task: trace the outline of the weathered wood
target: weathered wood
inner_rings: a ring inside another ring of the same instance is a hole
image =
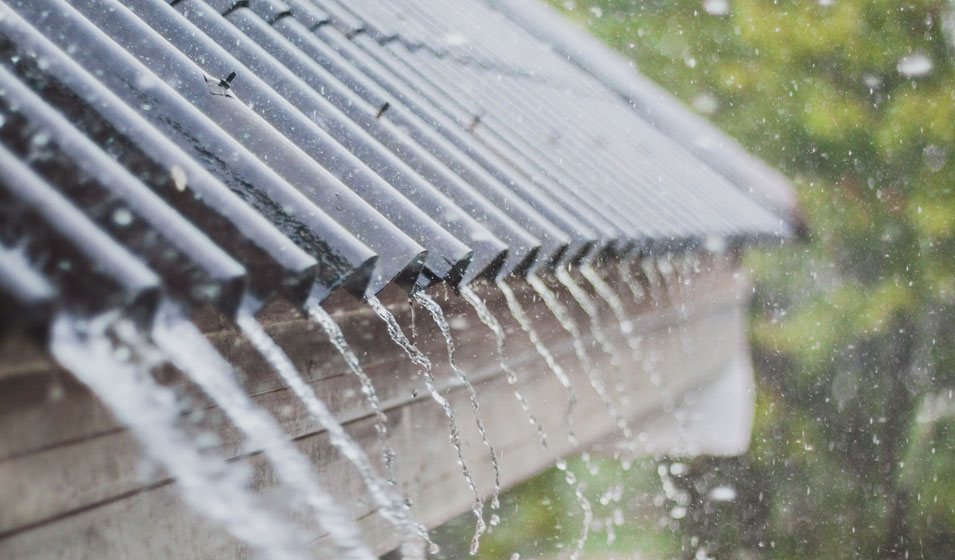
[[[188,513],[174,491],[174,482],[140,464],[138,445],[86,390],[50,366],[0,377],[0,503],[14,505],[0,509],[0,557],[31,558],[101,558],[179,556],[186,550],[191,557],[242,557],[245,553],[237,542]],[[637,304],[622,291],[621,295],[642,337],[645,357],[652,360],[666,388],[655,388],[641,365],[635,362],[612,316],[601,302],[604,330],[612,336],[622,367],[614,372],[608,355],[588,343],[594,366],[607,375],[628,416],[638,420],[636,432],[659,416],[664,392],[679,396],[718,378],[745,350],[744,328],[745,280],[725,266],[700,277],[678,305]],[[401,491],[413,499],[416,517],[431,527],[467,509],[471,500],[449,444],[447,423],[440,408],[428,398],[414,367],[387,337],[383,324],[363,305],[342,299],[330,306],[373,380],[389,416],[390,442],[396,449]],[[481,291],[508,333],[508,360],[521,377],[521,387],[548,433],[551,450],[542,450],[498,367],[494,340],[463,299],[439,289],[435,292],[454,328],[458,361],[477,387],[490,440],[499,451],[504,485],[511,486],[552,463],[554,456],[573,452],[565,436],[566,394],[510,316],[497,290],[486,286]],[[365,537],[382,553],[396,544],[391,530],[373,510],[357,473],[328,443],[325,436],[241,337],[217,317],[204,317],[200,322],[221,352],[246,373],[244,384],[256,403],[270,411],[314,464],[321,478],[360,521]],[[376,462],[380,456],[373,421],[353,375],[349,373],[320,330],[278,304],[263,313],[263,322],[348,430]],[[580,400],[574,416],[577,434],[586,445],[610,437],[617,430],[572,352],[571,341],[540,302],[523,286],[519,294],[547,344],[570,374]],[[464,389],[451,381],[444,344],[425,311],[418,309],[414,317],[415,342],[431,357],[442,389],[454,405],[465,444],[465,453],[482,493],[488,494],[493,483],[489,457],[478,436]],[[210,403],[175,371],[160,372],[160,377],[202,406],[201,426],[221,435],[219,454],[254,466],[255,488],[267,493],[275,485],[263,457],[243,449],[242,438]],[[407,332],[411,333],[411,308],[395,293],[386,297]],[[589,334],[589,319],[556,284],[561,299],[574,313],[584,333]],[[327,546],[316,527],[316,551]]]

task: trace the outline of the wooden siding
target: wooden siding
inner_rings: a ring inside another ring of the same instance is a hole
[[[97,399],[41,353],[8,343],[0,356],[0,507],[0,558],[46,558],[247,557],[242,545],[185,509],[168,477],[143,465],[136,441],[114,421]],[[744,316],[750,287],[744,275],[727,262],[717,261],[696,277],[681,301],[636,304],[623,287],[619,291],[643,340],[644,356],[664,381],[664,391],[652,384],[643,366],[635,362],[612,314],[600,300],[604,329],[612,338],[621,367],[612,368],[609,357],[587,339],[593,363],[605,376],[637,433],[647,430],[647,446],[658,449],[662,400],[666,390],[679,398],[718,382],[731,370],[748,364]],[[555,456],[574,453],[565,435],[566,393],[509,314],[501,294],[492,286],[479,283],[476,287],[507,331],[507,360],[520,375],[520,386],[549,435],[550,449],[543,451],[499,368],[494,339],[464,300],[442,286],[432,291],[450,319],[457,347],[456,360],[477,388],[489,438],[500,456],[503,486],[512,486],[552,464]],[[383,323],[363,304],[344,294],[327,303],[376,386],[386,410],[402,492],[413,499],[416,518],[433,527],[468,509],[471,499],[449,442],[447,422],[440,408],[428,396],[413,365],[388,338]],[[361,480],[246,341],[220,317],[208,315],[196,319],[219,350],[246,373],[245,386],[252,399],[277,417],[298,448],[312,460],[326,485],[352,511],[368,541],[382,554],[397,544],[391,530],[369,505]],[[372,417],[357,383],[320,329],[279,303],[260,314],[267,331],[282,345],[316,391],[373,459],[381,457]],[[413,310],[398,290],[381,294],[408,334],[432,360],[443,391],[454,406],[463,433],[465,453],[482,493],[489,495],[493,480],[488,454],[477,433],[466,392],[451,379],[443,340],[424,309]],[[584,445],[617,440],[615,424],[590,386],[565,332],[524,282],[512,283],[547,345],[570,375],[580,401],[573,416],[577,433]],[[221,454],[254,467],[254,484],[259,491],[274,494],[275,481],[262,457],[243,448],[241,438],[216,409],[175,371],[156,372],[164,383],[178,387],[204,411],[200,424],[222,435]],[[589,334],[589,320],[566,292],[552,283],[560,298],[574,313],[584,333]],[[317,529],[312,546],[320,553],[327,545]]]

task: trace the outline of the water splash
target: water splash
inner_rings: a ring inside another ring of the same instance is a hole
[[[424,559],[424,552],[416,525],[411,519],[407,507],[399,497],[391,493],[387,484],[374,470],[368,457],[334,417],[326,405],[306,382],[283,350],[263,329],[250,311],[243,309],[238,314],[236,321],[241,330],[256,349],[304,405],[310,417],[328,432],[330,442],[348,460],[354,465],[383,517],[398,529],[402,542],[402,556],[411,559]]]
[[[543,357],[549,368],[568,393],[568,403],[565,418],[567,430],[567,438],[576,451],[580,452],[581,448],[573,427],[572,414],[577,402],[577,394],[563,369],[543,342],[513,291],[503,278],[499,278],[496,284],[504,295],[509,309],[512,315],[530,339],[538,353]],[[578,560],[588,537],[593,515],[591,504],[584,494],[583,485],[569,469],[566,462],[562,459],[558,459],[556,465],[565,475],[565,482],[572,487],[576,498],[584,514],[584,518],[581,533],[570,556],[571,560]],[[587,462],[590,470],[589,454],[581,453],[582,458]]]
[[[576,353],[583,366],[590,385],[604,405],[609,415],[614,421],[629,446],[633,440],[633,434],[628,421],[619,411],[615,403],[606,388],[603,378],[593,365],[584,347],[580,331],[574,318],[556,296],[538,276],[530,274],[527,281],[542,298],[548,308],[557,319],[562,328],[572,336]],[[590,310],[588,314],[593,324],[599,322],[596,307],[586,294],[581,294]],[[575,286],[577,291],[583,292],[573,279],[567,275],[569,282]],[[588,468],[592,473],[596,470],[594,466],[588,464]]]
[[[366,300],[375,312],[386,324],[389,335],[406,353],[413,362],[417,365],[431,396],[442,408],[449,422],[451,442],[455,449],[458,461],[467,484],[474,497],[472,511],[476,519],[475,533],[472,537],[469,554],[474,555],[479,551],[480,537],[486,532],[487,527],[483,517],[483,504],[467,462],[464,457],[453,409],[448,401],[437,390],[434,378],[431,372],[432,365],[429,359],[421,353],[415,345],[411,343],[401,329],[393,315],[375,295],[367,295]]]
[[[505,333],[500,324],[490,310],[471,288],[467,286],[461,286],[460,292],[467,302],[473,307],[479,318],[495,335],[500,366],[506,377],[508,384],[514,387],[518,385],[518,378],[516,372],[507,364],[505,356]],[[532,412],[530,404],[521,391],[516,388],[513,392],[530,424],[536,427],[539,441],[543,449],[548,449],[547,436],[543,427]]]
[[[176,305],[166,304],[161,307],[152,333],[154,341],[179,370],[187,375],[218,405],[230,420],[246,436],[248,445],[254,449],[261,449],[273,467],[278,477],[292,492],[293,497],[311,509],[316,520],[339,550],[343,558],[358,560],[372,560],[376,558],[361,540],[356,525],[332,496],[316,480],[310,463],[293,445],[284,431],[270,415],[251,401],[237,381],[237,376],[231,365],[223,359]]]
[[[476,390],[466,375],[456,364],[454,360],[454,345],[449,325],[439,304],[423,291],[418,291],[414,297],[430,314],[444,337],[449,358],[449,363],[456,378],[460,382],[467,388],[473,412],[475,416],[476,424],[484,445],[488,448],[494,474],[494,486],[491,505],[492,509],[499,509],[500,505],[499,497],[500,491],[500,470],[497,455],[493,447],[487,438],[486,429],[480,415],[480,406]],[[492,517],[492,525],[497,525]]]
[[[180,497],[189,507],[265,557],[274,560],[293,560],[305,558],[298,548],[306,541],[287,520],[269,511],[267,504],[248,490],[249,471],[243,465],[226,462],[217,457],[203,455],[178,425],[181,410],[173,391],[156,383],[149,372],[151,365],[141,358],[141,346],[147,344],[132,325],[114,324],[111,317],[100,317],[88,322],[62,315],[53,323],[50,348],[57,361],[94,392],[109,408],[119,421],[137,438],[149,460],[163,468],[176,482]],[[123,338],[137,341],[126,346],[115,345],[108,331],[116,327],[127,332]]]

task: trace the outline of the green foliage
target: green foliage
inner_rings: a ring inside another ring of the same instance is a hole
[[[619,461],[597,457],[592,460],[599,470],[597,474],[589,474],[583,461],[579,458],[568,461],[569,469],[584,481],[588,498],[596,521],[585,544],[583,558],[590,560],[619,557],[668,558],[680,554],[679,537],[667,531],[660,530],[661,521],[666,527],[671,520],[653,502],[664,503],[656,462],[649,460],[634,463],[625,471]],[[573,549],[581,534],[583,514],[572,487],[566,483],[563,471],[553,468],[502,494],[499,516],[504,521],[482,537],[477,559],[509,559],[516,553],[522,558],[558,557]],[[434,538],[446,550],[438,557],[452,559],[464,557],[461,543],[468,543],[474,528],[472,515],[463,515],[435,530]]]
[[[955,9],[943,0],[859,1],[732,0],[727,15],[709,15],[701,0],[553,0],[556,7],[636,62],[639,68],[793,179],[811,231],[809,242],[748,256],[745,263],[758,285],[751,331],[759,377],[758,413],[750,453],[738,459],[698,458],[675,481],[694,498],[674,534],[686,559],[703,552],[721,558],[803,558],[948,557],[955,546],[955,413],[950,391],[955,364],[955,184],[955,74],[951,40],[943,29]],[[700,491],[721,484],[735,487],[736,501],[715,507]],[[905,66],[920,57],[932,64],[926,73],[910,72]],[[647,481],[635,471],[614,475]],[[559,514],[546,524],[567,522]]]

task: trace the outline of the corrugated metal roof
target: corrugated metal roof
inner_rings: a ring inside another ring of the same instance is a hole
[[[609,253],[624,257],[643,252],[696,246],[712,236],[734,241],[788,236],[792,215],[770,197],[749,195],[756,172],[741,170],[751,163],[732,147],[726,162],[712,149],[688,145],[687,126],[696,117],[670,99],[659,102],[675,126],[662,126],[623,92],[625,79],[588,70],[585,55],[574,56],[554,20],[535,25],[513,14],[509,3],[493,1],[178,0],[0,0],[0,265],[0,300],[42,322],[59,307],[91,312],[121,307],[147,318],[161,294],[194,306],[212,305],[230,314],[247,295],[261,303],[280,296],[298,304],[311,294],[323,299],[339,287],[357,294],[376,293],[392,281],[410,290],[436,281],[469,282],[484,275],[517,274]],[[724,137],[705,127],[707,145]],[[594,48],[579,39],[581,53]]]

